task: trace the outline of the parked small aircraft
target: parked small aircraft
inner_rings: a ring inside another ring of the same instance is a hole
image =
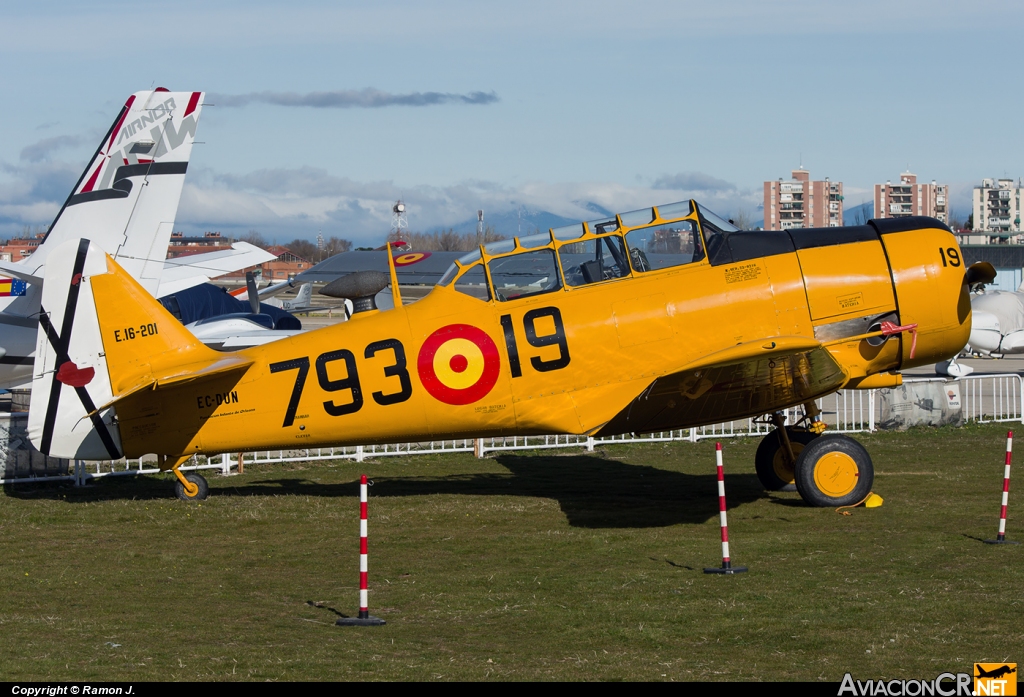
[[[814,400],[838,390],[900,385],[898,370],[949,358],[964,346],[972,324],[968,289],[978,271],[964,268],[956,239],[942,223],[930,218],[879,219],[859,227],[741,232],[690,200],[560,228],[545,234],[495,243],[459,259],[424,299],[403,307],[392,262],[388,274],[353,274],[345,284],[357,310],[350,321],[237,352],[215,352],[197,340],[110,258],[87,240],[63,245],[47,265],[29,421],[29,438],[42,453],[66,458],[101,459],[159,454],[162,468],[175,472],[178,497],[198,500],[208,495],[204,478],[178,469],[192,454],[473,437],[561,433],[603,435],[667,430],[762,415],[777,426],[762,442],[755,462],[760,480],[771,490],[794,483],[804,500],[816,506],[842,506],[865,499],[873,483],[873,465],[865,449],[846,435],[827,434]],[[374,310],[371,299],[390,280],[395,301],[391,310]],[[780,411],[800,404],[806,413],[800,423],[785,424]]]
[[[233,270],[273,259],[271,253],[240,241],[229,251],[195,255],[175,260],[165,260],[168,245],[198,122],[203,108],[203,92],[170,92],[163,88],[133,94],[124,104],[37,249],[25,259],[0,264],[0,282],[0,388],[17,388],[30,382],[44,269],[50,252],[63,242],[85,236],[112,255],[150,294],[157,295],[188,287]]]
[[[973,322],[968,345],[969,350],[984,355],[1024,354],[1024,291],[1019,289],[1015,292],[990,290],[972,295]]]

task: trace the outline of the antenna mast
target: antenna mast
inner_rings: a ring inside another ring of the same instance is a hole
[[[396,241],[400,239],[403,231],[408,232],[408,223],[406,215],[406,206],[402,200],[398,200],[392,207],[393,216],[391,229],[389,237],[394,236]]]

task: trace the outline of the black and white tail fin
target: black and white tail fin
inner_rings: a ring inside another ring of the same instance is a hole
[[[87,239],[66,242],[53,250],[46,264],[33,373],[29,420],[29,436],[34,446],[44,454],[77,459],[119,459],[123,453],[120,436],[112,408],[98,412],[97,408],[112,401],[113,396],[89,277],[107,272],[107,256]]]
[[[129,97],[52,224],[46,238],[24,265],[29,273],[43,277],[43,267],[51,251],[70,239],[86,238],[110,254],[152,294],[156,295],[203,103],[203,92],[174,92],[158,89],[136,93]]]
[[[127,410],[118,421],[117,408],[128,409],[125,399],[134,398],[135,411],[146,401],[145,394],[159,400],[161,390],[187,383],[201,384],[229,373],[243,373],[254,361],[244,355],[217,352],[202,344],[132,277],[96,244],[84,239],[68,241],[52,251],[45,270],[33,373],[28,432],[31,442],[43,453],[57,457],[89,460],[118,458],[126,451],[130,453],[131,427],[122,425],[139,414]]]

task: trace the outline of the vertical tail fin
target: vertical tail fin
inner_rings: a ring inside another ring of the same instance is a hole
[[[297,312],[299,308],[307,308],[311,306],[312,288],[312,283],[305,283],[300,286],[298,293],[291,305]]]
[[[52,224],[45,240],[26,263],[33,273],[43,276],[42,267],[51,251],[69,239],[87,238],[109,253],[151,293],[156,294],[202,106],[203,92],[175,92],[159,89],[135,93],[129,97]]]
[[[110,378],[103,355],[99,325],[93,307],[92,288],[86,279],[106,271],[106,256],[84,239],[65,243],[52,252],[46,268],[33,374],[29,421],[29,437],[41,453],[81,459],[118,459],[122,454],[120,435],[111,410],[97,414],[97,406],[109,402],[112,397]]]
[[[84,239],[68,241],[52,251],[45,270],[29,417],[29,438],[41,452],[59,457],[83,459],[117,459],[125,452],[115,409],[119,399],[138,392],[246,368],[252,361],[208,349],[177,321],[144,288],[95,244]]]

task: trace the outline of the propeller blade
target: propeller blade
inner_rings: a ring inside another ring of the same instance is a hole
[[[978,283],[992,283],[996,277],[996,272],[992,264],[986,261],[980,261],[969,266],[965,275],[965,282],[968,286],[972,286]]]
[[[257,286],[255,280],[253,272],[246,272],[246,278],[248,297],[252,314],[260,314],[260,304]]]

